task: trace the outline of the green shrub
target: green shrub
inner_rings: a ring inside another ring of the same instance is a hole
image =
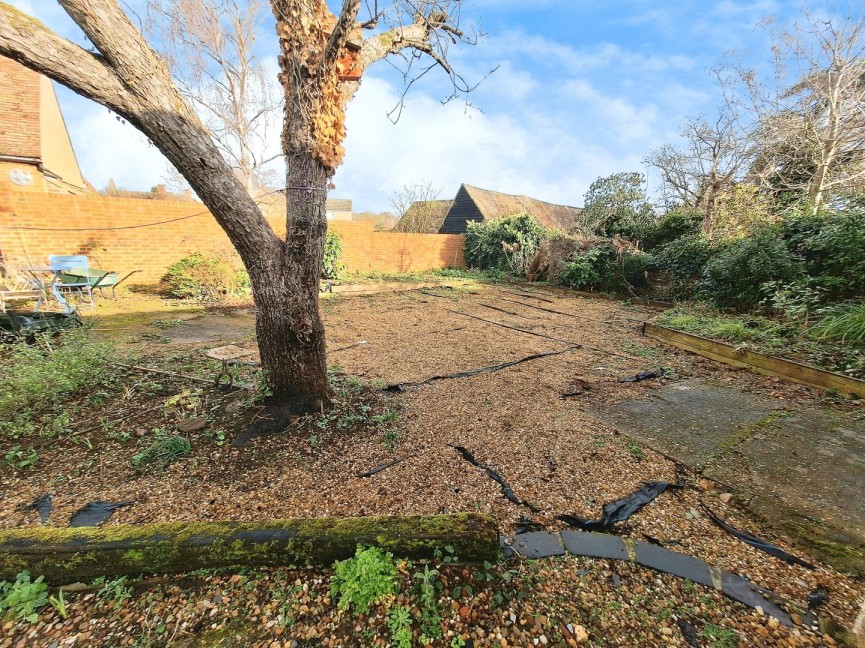
[[[223,259],[215,256],[208,256],[198,252],[181,259],[168,267],[164,280],[168,287],[168,295],[181,299],[196,299],[206,302],[218,302],[229,296],[240,296],[247,293],[250,285],[249,278],[245,270],[236,268]]]
[[[804,260],[806,270],[816,287],[824,291],[826,301],[834,301],[854,297],[865,296],[865,209],[854,203],[844,211],[836,214],[824,213],[792,216],[783,222],[782,229],[783,235],[790,249]]]
[[[610,246],[600,246],[583,253],[574,255],[571,260],[564,264],[559,275],[560,283],[576,289],[588,288],[606,290],[614,292],[629,291],[646,285],[646,272],[655,264],[651,255],[636,251],[627,251],[618,257]]]
[[[610,247],[604,246],[594,248],[584,253],[574,256],[572,260],[565,264],[560,274],[560,283],[575,289],[579,289],[599,286],[604,279],[610,274],[610,268],[613,252]]]
[[[656,268],[670,272],[673,277],[680,280],[695,280],[702,275],[712,255],[712,250],[706,237],[701,234],[692,234],[675,239],[667,243],[654,252]]]
[[[22,339],[6,345],[0,350],[0,363],[3,367],[0,377],[0,434],[16,438],[36,433],[57,434],[68,422],[68,417],[51,409],[61,406],[66,398],[85,389],[91,390],[100,384],[111,350],[108,344],[91,340],[86,329],[77,329],[54,339],[38,337],[30,345]]]
[[[343,249],[342,239],[341,235],[336,232],[327,232],[324,248],[323,263],[323,269],[322,274],[325,279],[337,279],[344,269],[344,265],[340,263]]]
[[[549,236],[550,232],[539,224],[531,215],[520,214],[478,222],[469,222],[467,226],[466,251],[466,261],[470,267],[482,270],[494,270],[509,271],[518,276],[525,276],[526,267],[533,259],[542,241]]]
[[[31,582],[30,573],[25,571],[18,573],[15,583],[11,583],[4,581],[0,581],[0,616],[11,611],[17,619],[24,620],[34,624],[39,619],[38,610],[48,604],[47,587],[42,576]]]
[[[162,467],[166,466],[176,461],[190,452],[191,448],[190,442],[186,439],[178,435],[166,435],[163,433],[157,435],[154,441],[140,453],[133,456],[132,461],[133,466],[138,467],[145,464],[157,464]]]
[[[836,305],[819,310],[821,319],[810,329],[810,333],[817,338],[826,339],[834,339],[846,344],[861,346],[865,345],[865,301],[861,302]]]
[[[785,243],[770,230],[761,230],[754,235],[723,245],[709,261],[705,269],[702,289],[707,297],[717,306],[742,311],[755,309],[770,295],[772,282],[793,283],[805,275],[802,261],[789,251]]]
[[[396,592],[397,588],[397,571],[391,554],[376,547],[365,548],[358,546],[355,556],[349,559],[335,562],[333,566],[333,575],[331,579],[331,595],[338,598],[337,608],[343,612],[351,606],[357,614],[367,614],[371,605]]]
[[[654,250],[654,269],[669,273],[670,283],[669,288],[673,296],[682,299],[688,299],[692,297],[712,255],[712,249],[707,238],[699,233],[686,235],[671,241]]]
[[[705,216],[700,212],[688,207],[680,207],[671,210],[659,219],[646,227],[641,239],[642,247],[648,250],[653,250],[658,247],[667,245],[684,237],[694,237],[700,233]]]
[[[610,266],[611,273],[602,284],[602,288],[613,291],[618,291],[644,288],[647,284],[647,272],[656,265],[654,257],[648,253],[636,251],[629,251],[622,254],[620,258],[614,259]]]

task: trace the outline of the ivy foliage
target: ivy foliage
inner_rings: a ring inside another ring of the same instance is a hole
[[[482,270],[499,270],[524,276],[527,263],[533,259],[542,241],[549,237],[552,232],[539,224],[530,214],[518,214],[495,219],[468,223],[466,239],[466,261],[470,267]]]

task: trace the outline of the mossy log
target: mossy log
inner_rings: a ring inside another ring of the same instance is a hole
[[[0,531],[0,580],[13,580],[21,570],[44,576],[47,582],[57,585],[105,576],[112,577],[135,574],[184,572],[204,568],[221,568],[235,566],[328,565],[353,555],[358,544],[379,546],[402,558],[431,558],[437,550],[451,545],[460,561],[477,562],[495,559],[500,548],[496,519],[485,515],[467,513],[435,516],[290,519],[262,522],[178,522],[98,527],[61,528],[43,527]]]

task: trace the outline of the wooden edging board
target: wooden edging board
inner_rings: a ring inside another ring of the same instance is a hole
[[[465,562],[495,561],[500,548],[496,518],[474,513],[429,516],[290,519],[261,522],[176,522],[98,527],[41,527],[0,530],[0,580],[14,581],[19,572],[27,570],[54,585],[85,581],[101,576],[112,577],[131,574],[170,573],[237,566],[332,565],[334,561],[353,557],[358,545],[378,546],[401,558],[431,558],[445,547],[452,547],[454,556]]]
[[[746,368],[764,374],[823,389],[836,391],[844,395],[865,398],[865,381],[852,378],[800,363],[762,354],[673,329],[644,322],[642,330],[643,334],[687,351],[733,366]]]

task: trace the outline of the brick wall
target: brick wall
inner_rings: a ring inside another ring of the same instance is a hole
[[[48,254],[88,254],[93,267],[125,273],[134,269],[143,270],[134,278],[138,283],[156,283],[170,264],[195,251],[229,254],[240,264],[227,238],[203,205],[198,202],[107,197],[96,194],[82,195],[65,195],[27,190],[11,185],[5,177],[0,177],[0,250],[7,259],[19,265],[43,265]],[[460,235],[414,234],[375,232],[371,223],[333,222],[331,228],[343,236],[343,262],[349,271],[376,271],[389,272],[418,271],[444,267],[464,267],[464,237]],[[278,234],[285,235],[284,214],[279,200],[265,207],[268,220]],[[190,218],[154,226],[136,227],[144,224],[186,217]],[[29,230],[28,228],[65,228],[71,231],[51,231]],[[123,228],[105,231],[108,227]]]
[[[5,155],[37,158],[41,158],[40,133],[40,79],[38,74],[31,71],[13,60],[0,56],[0,126],[0,154]]]

